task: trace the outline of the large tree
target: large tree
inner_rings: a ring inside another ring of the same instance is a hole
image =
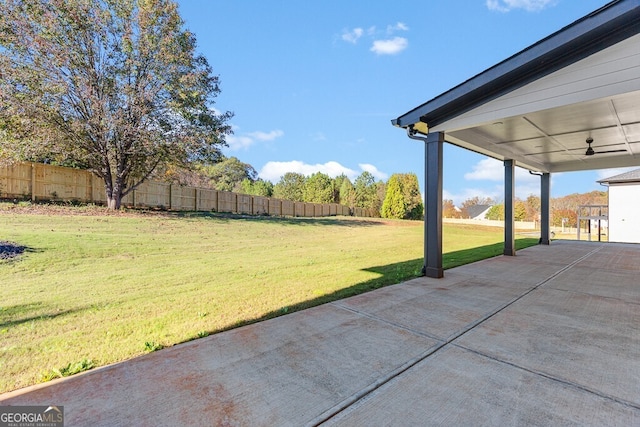
[[[527,218],[527,203],[519,199],[514,199],[514,220],[517,221],[533,221]],[[505,217],[505,208],[504,203],[496,204],[490,207],[485,216],[486,219],[491,220],[497,220],[504,221]]]
[[[355,196],[355,206],[367,209],[375,209],[381,207],[381,201],[379,204],[378,201],[377,189],[374,176],[369,171],[364,171],[354,180]]]
[[[394,174],[388,179],[385,198],[381,210],[381,217],[386,218],[403,219],[406,213],[407,209],[405,198],[403,194],[403,185],[399,174]]]
[[[243,189],[242,184],[243,180],[247,179],[253,182],[257,179],[258,174],[251,164],[245,163],[234,157],[226,158],[215,164],[203,168],[204,173],[209,176],[211,186],[216,189],[222,191],[235,191],[239,192]]]
[[[270,181],[266,181],[260,178],[254,181],[247,178],[242,181],[241,185],[243,193],[251,195],[259,196],[272,197],[274,190],[274,185]]]
[[[321,172],[316,172],[306,179],[303,192],[303,197],[305,202],[324,204],[334,202],[334,182],[332,178]]]
[[[176,5],[172,0],[1,0],[0,5],[0,156],[17,160],[48,158],[61,162],[70,161],[88,168],[104,180],[107,201],[110,208],[119,209],[122,197],[131,191],[160,166],[171,164],[186,166],[193,161],[216,162],[220,156],[220,149],[231,130],[227,123],[233,113],[218,113],[212,108],[214,99],[220,92],[218,80],[205,58],[196,53],[196,37],[185,28]]]
[[[406,212],[404,218],[407,219],[411,219],[415,220],[422,219],[424,214],[424,206],[417,176],[415,173],[407,173],[403,174],[400,174],[400,178],[402,185],[403,194],[406,205]]]
[[[460,215],[460,210],[456,208],[453,202],[453,200],[449,199],[444,199],[443,202],[442,212],[442,216],[445,218],[459,218],[461,214]]]
[[[385,218],[408,219],[419,219],[423,218],[424,208],[416,174],[412,173],[404,174],[393,174],[387,182],[385,198],[381,208],[381,215]]]
[[[283,175],[278,183],[274,187],[274,196],[280,199],[303,202],[304,200],[304,191],[307,178],[303,174],[294,172],[288,172]]]
[[[355,189],[352,183],[347,176],[341,182],[339,189],[339,198],[338,200],[340,204],[353,208],[355,205],[356,194],[355,193]]]

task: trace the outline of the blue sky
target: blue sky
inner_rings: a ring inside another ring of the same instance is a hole
[[[234,132],[224,153],[252,165],[262,178],[276,182],[285,172],[300,172],[307,175],[319,171],[335,176],[344,173],[353,180],[364,170],[385,181],[393,173],[415,172],[424,186],[424,147],[421,142],[410,140],[404,131],[393,127],[390,120],[449,89],[604,5],[606,0],[305,0],[179,0],[180,12],[188,28],[196,34],[199,52],[206,56],[215,74],[220,75],[222,91],[214,108],[236,113],[231,122]],[[444,156],[444,196],[458,204],[473,196],[503,199],[503,168],[500,162],[446,144]],[[552,175],[552,197],[605,189],[595,182],[619,172],[609,170]],[[520,199],[539,192],[539,178],[518,169],[516,177],[516,194]]]

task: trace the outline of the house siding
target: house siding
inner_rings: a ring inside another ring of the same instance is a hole
[[[640,182],[628,183],[610,184],[609,189],[609,241],[615,242],[636,243],[640,243]]]

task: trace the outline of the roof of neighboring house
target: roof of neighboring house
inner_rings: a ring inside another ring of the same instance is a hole
[[[484,213],[489,209],[491,208],[491,205],[474,205],[468,207],[467,210],[469,217],[473,219],[484,219],[484,215],[481,215]]]
[[[599,183],[608,185],[610,184],[621,183],[636,182],[640,182],[640,169],[636,169],[634,170],[617,175],[604,179],[597,181]]]

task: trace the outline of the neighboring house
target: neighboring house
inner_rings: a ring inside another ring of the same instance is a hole
[[[486,220],[486,215],[492,206],[490,205],[475,205],[467,207],[468,218],[476,220]]]
[[[640,243],[640,169],[631,171],[598,181],[601,184],[608,186],[609,241],[615,242]]]

